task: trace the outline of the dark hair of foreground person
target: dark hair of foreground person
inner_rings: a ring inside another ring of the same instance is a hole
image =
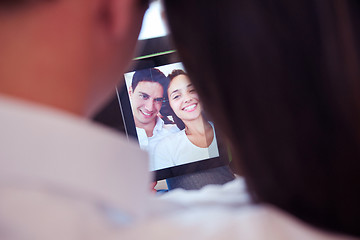
[[[313,225],[330,231],[360,236],[360,205],[360,107],[359,38],[360,30],[359,11],[359,1],[337,0],[303,0],[299,1],[277,0],[229,0],[219,1],[165,0],[165,6],[175,45],[187,71],[199,93],[205,109],[227,137],[236,155],[235,159],[244,174],[250,192],[255,202],[272,204]]]

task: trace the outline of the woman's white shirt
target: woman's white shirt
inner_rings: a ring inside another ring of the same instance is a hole
[[[202,148],[195,145],[190,141],[186,135],[185,130],[182,130],[163,139],[157,145],[154,152],[153,163],[149,164],[156,170],[193,162],[219,156],[218,146],[214,129],[214,126],[210,123],[213,129],[214,135],[213,139],[210,145],[206,148]]]

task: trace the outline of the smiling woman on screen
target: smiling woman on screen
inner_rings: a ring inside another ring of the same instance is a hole
[[[169,100],[169,104],[173,112],[173,119],[177,124],[181,131],[170,136],[165,140],[158,144],[155,150],[154,165],[157,169],[165,168],[210,158],[219,156],[214,128],[212,124],[205,119],[202,113],[202,107],[197,93],[186,73],[182,70],[173,70],[171,74],[169,74],[170,83],[167,92]]]

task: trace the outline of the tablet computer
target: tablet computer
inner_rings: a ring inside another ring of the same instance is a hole
[[[230,159],[227,149],[217,134],[216,127],[202,109],[201,102],[198,97],[196,91],[186,73],[186,69],[180,61],[175,51],[171,50],[140,57],[134,60],[133,66],[124,76],[124,83],[121,88],[116,90],[122,114],[126,134],[130,137],[137,139],[141,149],[148,151],[150,160],[150,171],[154,171],[156,180],[161,180],[221,166],[228,164]],[[202,133],[206,132],[211,136],[201,138],[200,134],[192,134],[188,132],[195,127]],[[191,135],[201,139],[192,139]]]
[[[121,130],[130,138],[135,138],[141,148],[149,153],[149,171],[153,171],[156,181],[194,174],[228,165],[231,157],[227,148],[216,130],[215,126],[203,110],[195,88],[191,85],[191,80],[187,75],[186,71],[170,41],[171,37],[167,32],[166,28],[159,18],[160,5],[158,1],[153,1],[144,20],[145,26],[152,26],[156,33],[144,29],[140,32],[138,53],[130,68],[123,76],[121,87],[116,89],[116,98],[94,119],[98,121]],[[155,23],[149,24],[149,19],[161,22],[162,26],[154,28]],[[198,134],[192,134],[195,125],[199,133],[206,134],[202,139]]]

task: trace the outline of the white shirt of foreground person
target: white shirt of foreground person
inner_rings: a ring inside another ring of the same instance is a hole
[[[149,165],[154,166],[154,169],[159,169],[166,168],[202,160],[217,157],[219,156],[218,146],[217,143],[216,136],[213,124],[209,122],[211,125],[213,130],[214,136],[212,141],[208,148],[202,148],[195,145],[189,140],[185,133],[185,129],[181,130],[181,131],[169,136],[159,143],[155,148],[153,157],[149,159],[152,163]]]
[[[352,240],[359,239],[347,236],[339,235],[323,231],[315,228],[270,205],[256,205],[252,203],[245,187],[244,179],[238,178],[222,186],[218,185],[209,185],[200,190],[195,190],[189,191],[178,189],[165,194],[158,199],[153,199],[153,217],[150,219],[145,219],[131,229],[125,230],[124,237],[130,239],[179,240],[217,240],[221,239],[232,240]]]
[[[0,146],[0,239],[5,240],[15,239],[28,240],[49,239],[53,240],[78,239],[90,240],[94,239],[121,239],[122,231],[146,215],[146,210],[150,178],[147,163],[147,154],[139,149],[136,143],[129,142],[126,138],[106,128],[60,111],[34,105],[0,96]]]
[[[163,120],[161,118],[157,117],[156,118],[156,124],[153,130],[153,136],[151,137],[147,137],[147,135],[145,129],[144,129],[137,127],[136,128],[140,148],[148,152],[149,153],[150,163],[150,170],[155,170],[155,166],[153,164],[154,152],[155,148],[160,141],[166,137],[172,134],[180,131],[175,124],[171,124],[165,125]]]

